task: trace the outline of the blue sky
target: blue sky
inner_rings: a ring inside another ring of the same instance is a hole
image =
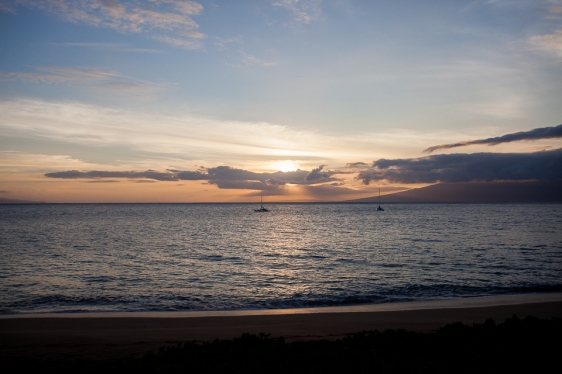
[[[485,138],[562,124],[562,1],[281,1],[73,1],[0,1],[0,136],[2,197],[52,201],[247,201],[264,191],[274,200],[333,200],[368,196],[380,187],[387,192],[424,185],[395,183],[384,179],[365,185],[358,176],[362,170],[345,165],[361,162],[370,168],[374,160],[429,157],[422,150],[435,145]],[[69,171],[157,172],[198,171],[204,174],[219,166],[256,173],[236,185],[208,181],[163,180],[140,177],[111,177],[49,178],[45,174]],[[526,153],[561,148],[559,137],[494,145],[477,145],[439,153],[481,152]],[[263,173],[292,172],[298,169],[311,173],[307,181],[288,179],[280,185],[267,180]]]

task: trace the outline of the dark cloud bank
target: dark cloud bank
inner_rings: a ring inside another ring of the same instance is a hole
[[[562,149],[530,153],[490,153],[433,155],[414,159],[381,159],[373,162],[371,166],[361,163],[356,163],[360,170],[356,178],[367,185],[373,181],[384,181],[403,184],[425,183],[491,182],[498,181],[528,181],[533,180],[552,181],[562,179]],[[100,181],[122,179],[162,181],[206,181],[223,189],[239,189],[270,190],[289,184],[305,186],[331,182],[341,182],[333,176],[343,171],[324,171],[325,164],[310,171],[300,170],[289,172],[258,173],[226,166],[211,168],[202,168],[196,171],[168,170],[164,172],[149,170],[141,172],[135,171],[80,171],[76,170],[48,173],[44,175],[49,178],[72,179],[86,179]]]
[[[184,180],[199,181],[206,181],[223,189],[242,189],[265,190],[271,189],[288,184],[307,185],[329,182],[334,182],[340,180],[333,176],[336,172],[324,170],[325,164],[310,171],[300,170],[289,172],[258,173],[226,166],[221,166],[213,168],[203,168],[197,171],[168,170],[164,172],[150,170],[142,172],[132,171],[82,171],[74,170],[50,173],[44,175],[49,178],[72,179],[103,179],[107,178],[144,179],[162,181],[180,181]]]
[[[347,163],[345,170],[325,170],[325,164],[310,171],[300,170],[289,172],[258,173],[226,166],[204,168],[194,171],[184,170],[148,171],[83,171],[73,170],[44,174],[50,178],[73,179],[87,179],[91,182],[113,182],[119,179],[130,179],[139,182],[164,181],[204,181],[223,189],[240,189],[269,192],[277,195],[290,193],[283,185],[298,185],[312,197],[321,199],[340,194],[349,194],[359,192],[343,186],[343,181],[335,177],[336,174],[358,173],[356,178],[367,185],[373,182],[384,181],[388,183],[409,184],[424,183],[437,185],[393,195],[398,199],[400,194],[407,201],[459,201],[458,196],[465,196],[468,201],[489,201],[482,198],[487,195],[490,201],[502,201],[511,193],[510,201],[526,201],[531,194],[537,195],[533,201],[548,197],[547,201],[562,201],[562,149],[530,153],[490,153],[433,155],[412,159],[379,159],[370,165],[363,162]],[[458,147],[473,144],[496,144],[513,141],[562,137],[562,125],[556,127],[542,128],[487,139],[430,147],[424,151],[431,152],[438,149]],[[504,182],[500,183],[479,183],[475,182]]]
[[[414,159],[397,159],[391,160],[383,159],[373,162],[371,169],[362,171],[356,177],[365,184],[375,181],[385,180],[391,183],[439,183],[514,181],[527,181],[531,180],[552,181],[562,179],[562,149],[529,153],[487,153],[465,154],[451,154],[435,155]]]
[[[447,149],[471,145],[481,144],[496,145],[502,143],[525,140],[549,139],[562,137],[562,124],[554,127],[537,128],[533,130],[508,134],[498,137],[477,140],[460,142],[452,144],[446,144],[433,146],[424,150],[425,153],[430,153],[436,150],[443,149]]]

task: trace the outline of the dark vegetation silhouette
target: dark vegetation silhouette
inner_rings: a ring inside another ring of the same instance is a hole
[[[38,373],[52,372],[61,373],[79,372],[84,373],[295,373],[468,373],[546,372],[559,366],[562,330],[562,319],[554,318],[550,320],[527,317],[523,319],[514,316],[499,324],[490,319],[483,324],[465,325],[459,322],[447,325],[434,332],[414,332],[402,330],[366,331],[356,333],[335,341],[325,340],[287,343],[282,337],[274,338],[266,334],[254,335],[246,334],[231,340],[217,340],[210,342],[187,342],[171,347],[162,347],[158,353],[150,353],[141,359],[97,361],[31,361],[5,362],[12,367],[17,367],[19,372],[34,370]]]

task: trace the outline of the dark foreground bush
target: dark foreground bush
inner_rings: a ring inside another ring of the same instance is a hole
[[[20,369],[36,367],[38,373],[50,372],[185,373],[360,373],[419,373],[546,372],[559,367],[562,344],[562,319],[543,320],[532,317],[520,319],[515,316],[498,325],[492,320],[470,326],[459,323],[451,324],[430,333],[420,333],[397,330],[359,332],[337,341],[315,341],[286,343],[283,338],[272,338],[266,334],[254,335],[245,334],[233,340],[217,340],[205,343],[187,342],[174,347],[161,348],[159,354],[149,354],[142,359],[134,360],[91,362],[46,362],[21,364]]]

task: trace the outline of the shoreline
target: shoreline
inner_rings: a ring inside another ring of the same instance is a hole
[[[433,331],[450,323],[459,322],[467,324],[482,323],[490,317],[500,323],[514,314],[521,318],[531,315],[540,318],[562,318],[562,293],[486,297],[422,302],[367,305],[347,307],[312,308],[293,310],[275,310],[220,312],[155,312],[92,313],[15,315],[0,317],[0,359],[27,359],[48,360],[138,358],[150,351],[156,351],[160,347],[186,341],[210,341],[216,339],[232,339],[246,333],[256,334],[267,333],[274,337],[283,336],[288,342],[324,339],[334,340],[344,337],[348,334],[366,330],[403,329],[413,331]]]
[[[28,313],[0,315],[0,320],[7,319],[52,318],[174,318],[221,317],[252,316],[283,315],[330,313],[349,313],[407,311],[433,309],[446,309],[491,307],[505,305],[518,305],[523,304],[562,301],[562,292],[558,293],[539,293],[508,295],[483,296],[423,301],[397,302],[374,304],[367,304],[344,306],[332,306],[276,309],[251,309],[216,311],[149,311],[127,312],[70,312]]]

